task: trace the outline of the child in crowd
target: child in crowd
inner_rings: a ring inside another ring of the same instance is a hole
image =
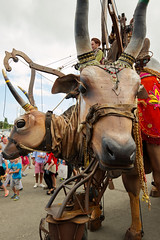
[[[11,171],[10,169],[9,174],[13,174],[12,175],[11,187],[14,193],[12,197],[11,198],[11,199],[18,200],[19,200],[20,196],[19,198],[19,191],[21,188],[21,184],[20,182],[22,177],[21,175],[22,165],[19,161],[20,159],[19,157],[13,160],[15,161],[11,164]]]
[[[11,176],[9,173],[9,170],[7,175],[7,173],[5,174],[5,178],[4,185],[5,187],[10,186]],[[7,160],[8,165],[8,169],[10,169],[11,163],[11,161],[9,160]],[[6,172],[6,165],[4,162],[3,165],[2,165]]]
[[[7,197],[9,194],[9,192],[2,182],[1,179],[2,181],[1,177],[5,175],[5,171],[2,165],[3,162],[5,162],[6,168],[6,173],[8,173],[8,165],[7,160],[5,160],[2,156],[1,151],[2,153],[2,147],[0,144],[0,186],[4,191],[5,195],[3,196]]]
[[[30,164],[28,155],[26,156],[21,156],[22,164],[22,177],[24,177],[28,175],[25,173],[24,172],[29,165]]]

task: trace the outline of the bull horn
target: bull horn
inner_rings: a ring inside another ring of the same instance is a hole
[[[30,98],[28,94],[24,89],[19,86],[17,87],[22,91],[29,101],[32,106],[36,109],[37,109],[37,106],[33,105]]]
[[[77,51],[77,54],[78,56],[92,51],[89,34],[88,27],[88,11],[89,5],[88,0],[77,0],[77,4],[75,18],[75,39]]]
[[[13,95],[14,97],[17,101],[22,107],[25,111],[29,111],[34,109],[34,107],[30,104],[26,103],[17,92],[13,86],[8,78],[6,73],[4,69],[2,69],[2,73],[6,83],[9,89]]]
[[[146,13],[147,7],[149,0],[139,0],[139,1],[135,10],[134,15],[133,33],[131,39],[131,40],[126,49],[125,52],[126,53],[129,55],[130,55],[136,59],[142,47],[144,39],[146,35]]]
[[[24,89],[19,86],[18,87],[24,94],[27,98],[29,101],[29,97],[27,93]]]

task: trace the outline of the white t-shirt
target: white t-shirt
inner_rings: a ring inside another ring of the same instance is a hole
[[[2,147],[2,151],[3,151],[7,144],[5,144],[2,142],[0,143]]]
[[[4,157],[3,159],[2,155],[0,151],[0,166],[2,166],[3,161],[4,163]]]

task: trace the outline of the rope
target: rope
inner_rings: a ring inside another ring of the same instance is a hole
[[[50,63],[44,66],[48,66],[56,63],[62,61],[71,57],[77,54],[72,54],[74,55],[70,55],[67,57],[65,57],[56,61]]]
[[[133,133],[137,149],[136,152],[136,160],[138,173],[142,191],[143,192],[142,201],[145,201],[148,205],[149,210],[151,206],[151,203],[149,197],[147,186],[147,182],[144,168],[143,157],[142,143],[141,132],[140,127],[138,122],[134,122],[133,131]]]
[[[70,93],[66,94],[64,98],[60,101],[52,111],[52,112],[56,111],[54,110],[57,109],[60,104],[65,100],[63,99],[67,99],[66,98],[69,94]]]
[[[41,78],[41,109],[43,113],[43,91],[42,88],[43,90],[42,83],[42,75]]]
[[[65,69],[71,66],[73,66],[73,64],[77,62],[77,58],[75,58],[71,60],[60,67],[58,69],[60,70],[65,68]]]
[[[53,83],[54,81],[49,79],[49,78],[46,77],[38,71],[37,72],[38,74],[49,81]],[[20,59],[19,59],[21,63],[22,63],[26,66],[28,67],[28,65]]]
[[[88,147],[86,139],[86,137],[84,137],[84,150],[83,148],[84,156],[84,167],[87,168],[89,164],[89,158]]]
[[[149,73],[159,78],[160,78],[160,73],[159,72],[149,68],[145,67],[143,70],[143,72]]]
[[[26,146],[21,143],[18,145],[23,149],[28,150],[32,152],[37,151],[37,149],[34,149]],[[46,151],[40,150],[38,150],[38,151],[46,153]]]

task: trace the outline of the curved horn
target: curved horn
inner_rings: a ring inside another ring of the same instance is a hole
[[[126,53],[133,56],[135,58],[137,57],[142,47],[143,42],[146,35],[146,13],[147,7],[149,0],[139,0],[139,1],[135,10],[134,15],[134,21],[133,34],[131,38],[131,40],[126,49],[125,52]]]
[[[35,108],[31,105],[25,102],[17,92],[11,83],[7,76],[6,72],[5,72],[3,68],[2,72],[3,76],[8,87],[13,95],[17,101],[22,107],[25,111],[29,111],[34,109]]]
[[[29,98],[28,94],[27,93],[24,89],[19,86],[17,87],[22,91],[29,101],[30,101]]]
[[[17,87],[22,91],[29,101],[30,103],[34,108],[35,109],[37,109],[37,106],[33,105],[28,93],[22,88],[19,86]]]
[[[92,51],[89,35],[88,28],[88,11],[89,5],[88,0],[77,0],[77,5],[75,19],[75,39],[77,51],[77,55],[81,55],[88,52]]]

